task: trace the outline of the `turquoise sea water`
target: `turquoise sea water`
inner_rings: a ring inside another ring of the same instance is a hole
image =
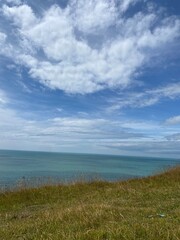
[[[13,151],[0,150],[0,186],[14,186],[22,179],[27,179],[31,181],[36,185],[35,180],[40,179],[46,181],[56,181],[67,182],[76,180],[81,178],[86,179],[92,179],[96,178],[111,181],[151,175],[175,165],[180,164],[180,160],[176,159],[160,158],[139,157],[117,156],[108,155],[86,154],[53,153],[43,152],[14,151]]]

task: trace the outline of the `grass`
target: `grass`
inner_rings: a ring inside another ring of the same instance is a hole
[[[152,177],[112,183],[97,181],[89,183],[83,183],[81,182],[65,186],[47,186],[36,189],[24,189],[14,192],[0,193],[0,240],[26,240],[76,240],[136,240],[176,240],[180,239],[180,166],[163,173]]]

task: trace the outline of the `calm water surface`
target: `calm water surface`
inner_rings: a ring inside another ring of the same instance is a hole
[[[123,179],[146,176],[154,174],[167,168],[175,165],[180,164],[180,160],[176,159],[160,158],[139,157],[117,156],[106,155],[84,154],[53,153],[41,152],[15,151],[0,150],[0,186],[14,186],[22,179],[26,179],[32,181],[36,185],[35,180],[43,179],[49,181],[54,181],[69,182],[80,178],[91,179],[97,178],[112,181]]]

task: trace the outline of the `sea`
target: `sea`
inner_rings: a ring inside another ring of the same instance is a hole
[[[119,156],[113,155],[88,154],[66,153],[39,152],[25,151],[20,151],[0,150],[0,189],[6,189],[13,188],[24,185],[36,187],[45,184],[70,183],[78,181],[89,181],[98,180],[115,181],[133,178],[139,178],[156,174],[169,168],[180,164],[180,159],[145,157]]]

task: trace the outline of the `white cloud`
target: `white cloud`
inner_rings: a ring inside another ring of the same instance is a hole
[[[174,84],[170,84],[166,86],[155,90],[149,91],[149,93],[155,95],[153,94],[158,95],[160,96],[158,97],[167,97],[172,99],[176,98],[180,96],[180,83],[172,83]]]
[[[117,14],[118,16],[116,5],[114,0],[108,1],[110,0],[98,0],[100,1],[92,0],[72,0],[70,4],[71,4],[71,8],[73,20],[76,27],[81,31],[85,33],[90,33],[99,34],[98,32],[102,30],[106,29],[115,23],[117,19]]]
[[[3,105],[9,102],[9,101],[5,93],[3,92],[5,91],[0,90],[0,105]]]
[[[120,8],[121,12],[125,12],[130,6],[130,5],[134,5],[135,4],[139,1],[141,0],[121,0],[120,4]]]
[[[115,141],[118,139],[137,139],[141,137],[141,134],[140,134],[125,130],[119,128],[119,130],[115,129],[115,123],[105,119],[96,119],[80,118],[72,117],[52,118],[47,120],[35,121],[27,120],[18,115],[20,114],[14,110],[4,107],[5,108],[0,107],[0,131],[1,133],[0,140],[0,148],[23,149],[39,150],[70,151],[80,152],[85,151],[91,151],[95,152],[100,150],[101,148],[99,144],[110,140]]]
[[[142,108],[154,105],[161,101],[161,100],[165,98],[172,99],[176,99],[180,98],[180,83],[173,83],[175,84],[170,84],[166,86],[150,90],[144,90],[146,91],[140,93],[138,92],[128,93],[119,97],[110,100],[110,105],[107,109],[108,112],[110,112],[124,108],[128,107],[133,108]]]
[[[176,125],[180,124],[180,116],[175,116],[173,117],[172,117],[168,119],[167,119],[165,123],[169,125]]]
[[[4,55],[5,54],[4,47],[5,45],[6,47],[6,43],[7,35],[5,33],[1,32],[0,33],[0,54]]]
[[[21,30],[22,29],[27,29],[31,28],[34,23],[35,25],[36,19],[36,18],[34,14],[32,8],[27,5],[16,6],[10,7],[6,5],[4,5],[2,9],[5,16],[13,19],[15,25],[19,26]]]
[[[62,117],[37,120],[28,120],[22,117],[20,113],[7,107],[3,100],[3,104],[0,103],[0,148],[32,150],[60,151],[77,152],[117,153],[120,154],[130,154],[155,155],[159,155],[163,156],[165,149],[171,155],[177,156],[178,146],[179,136],[177,133],[180,129],[176,127],[161,124],[157,122],[149,121],[136,121],[124,118],[117,120],[102,118],[76,117]],[[5,93],[0,91],[0,98],[4,99]],[[28,119],[31,113],[28,110]],[[173,140],[173,144],[168,142]],[[23,115],[26,115],[24,111]]]
[[[7,35],[1,32],[0,33],[0,43],[2,46],[5,42],[7,36],[5,36]]]
[[[10,3],[14,5],[18,5],[22,4],[22,1],[20,0],[6,0],[7,3]]]
[[[13,61],[16,60],[17,52],[18,52],[8,41],[8,35],[6,33],[2,32],[0,32],[0,56],[3,55],[1,56],[5,56],[13,60]]]
[[[5,17],[9,19],[14,25],[14,29],[18,38],[19,44],[1,43],[7,48],[9,52],[8,56],[12,58],[17,64],[21,64],[27,67],[31,76],[50,88],[63,90],[68,93],[92,93],[104,89],[124,88],[130,85],[133,80],[134,76],[144,64],[148,62],[150,56],[148,48],[152,51],[157,51],[171,42],[179,35],[180,25],[180,21],[175,17],[170,17],[160,20],[157,12],[144,14],[141,11],[129,18],[122,17],[119,11],[119,6],[113,1],[101,0],[97,1],[93,0],[88,1],[74,0],[64,9],[56,5],[45,11],[40,15],[36,15],[31,7],[26,5],[15,6],[11,7],[4,5],[2,10]],[[124,11],[137,1],[122,1],[121,6]],[[148,104],[157,101],[153,98]],[[112,32],[111,26],[114,30]]]

